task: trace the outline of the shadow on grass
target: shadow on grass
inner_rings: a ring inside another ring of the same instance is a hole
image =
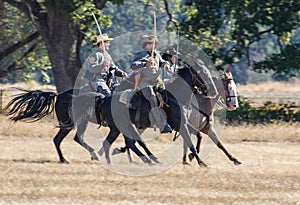
[[[60,162],[51,160],[43,159],[38,159],[34,160],[26,159],[12,159],[13,162],[20,163],[20,162],[23,163],[23,162],[28,163],[35,163],[39,164],[50,163],[58,163]]]

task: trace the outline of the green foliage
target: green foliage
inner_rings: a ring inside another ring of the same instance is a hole
[[[229,125],[246,123],[250,124],[267,123],[271,123],[283,121],[284,122],[300,122],[300,108],[294,102],[290,103],[274,103],[267,101],[263,106],[259,107],[255,107],[251,106],[249,102],[245,98],[239,97],[239,107],[236,111],[227,112],[226,120]]]
[[[251,61],[250,55],[256,53],[258,48],[264,51],[263,56],[270,56],[264,63],[264,59],[260,59],[261,63],[254,65],[256,71],[265,71],[274,70],[276,74],[287,74],[286,77],[294,76],[300,75],[298,70],[300,66],[297,59],[291,57],[293,52],[298,52],[296,47],[300,45],[291,43],[292,33],[300,26],[300,2],[296,0],[289,1],[285,0],[268,0],[264,1],[258,0],[213,0],[209,1],[205,0],[187,0],[182,2],[181,8],[184,13],[181,17],[180,24],[181,28],[190,39],[201,45],[216,65],[232,64],[245,56]],[[280,57],[285,63],[280,62],[281,66],[272,66],[279,63]],[[262,44],[260,40],[264,40],[266,44]],[[264,37],[271,33],[267,38]]]
[[[279,80],[287,80],[291,77],[300,77],[300,44],[290,44],[292,45],[287,45],[280,54],[274,54],[266,60],[262,62],[255,63],[253,69],[256,71],[260,72],[264,72],[269,70],[273,70],[274,72],[273,76]]]
[[[15,62],[17,67],[25,67],[20,71],[16,71],[15,73],[11,73],[7,75],[6,79],[2,79],[2,82],[8,81],[13,82],[28,81],[33,79],[36,70],[47,70],[51,69],[51,67],[46,50],[42,41],[41,38],[39,38],[25,45],[11,54],[5,57],[1,60],[3,64],[1,70],[8,67]],[[30,35],[35,31],[35,28],[25,15],[16,8],[9,5],[3,2],[0,7],[5,11],[1,15],[2,20],[0,26],[0,40],[1,44],[0,51],[3,51],[13,45]],[[26,56],[23,60],[22,56],[33,46],[36,48]]]
[[[253,70],[259,72],[274,72],[274,78],[284,80],[294,76],[299,77],[300,64],[299,60],[300,30],[298,29],[300,25],[300,2],[296,0],[206,0],[167,0],[174,22],[178,23],[182,34],[201,46],[218,68],[222,69],[223,64],[234,64],[242,59],[249,60],[253,65]],[[38,0],[44,13],[55,10],[68,14],[71,24],[76,26],[80,25],[81,32],[86,36],[81,46],[85,49],[94,42],[99,32],[90,10],[94,12],[102,30],[112,36],[119,36],[126,33],[139,30],[153,30],[153,15],[152,11],[156,10],[158,30],[176,30],[174,24],[168,23],[169,17],[164,8],[164,1],[158,0],[150,1],[154,4],[149,7],[149,1],[145,0],[139,1],[109,0],[84,0],[62,1],[58,4],[53,4],[54,1],[46,0]],[[0,19],[0,40],[1,44],[0,51],[4,50],[35,31],[35,27],[25,14],[9,4],[0,1]],[[39,38],[1,60],[1,65],[8,66],[17,60],[17,66],[25,66],[23,79],[29,78],[31,73],[41,70],[45,73],[49,73],[50,65],[47,53],[43,43],[43,39]],[[26,59],[18,60],[34,44],[38,44]],[[234,72],[243,75],[244,84],[247,80],[243,72]],[[99,10],[100,6],[106,3],[106,8]],[[261,58],[250,58],[250,54]],[[17,75],[9,75],[10,79]],[[45,82],[49,78],[45,74]]]

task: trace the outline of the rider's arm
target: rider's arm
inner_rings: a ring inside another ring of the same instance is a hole
[[[158,52],[157,55],[157,57],[159,61],[159,67],[163,67],[168,64],[169,65],[168,61],[165,61]]]
[[[136,55],[133,60],[131,64],[131,68],[132,70],[136,70],[140,68],[145,68],[148,61],[149,55],[147,52],[142,51],[142,52],[136,54]]]
[[[115,74],[115,76],[120,77],[127,77],[127,73],[123,71],[119,68],[116,66],[114,62],[112,62],[111,67],[109,69],[110,72],[114,70]]]
[[[139,82],[140,84],[141,78],[142,78],[140,73],[136,73],[134,77],[135,81],[134,89],[132,90],[136,91],[138,88]]]

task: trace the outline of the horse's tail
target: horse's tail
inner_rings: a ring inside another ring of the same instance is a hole
[[[31,91],[23,90],[26,93],[19,94],[14,97],[5,107],[6,108],[3,109],[8,110],[7,116],[11,116],[10,119],[16,122],[16,121],[20,121],[20,120],[28,122],[34,122],[39,120],[51,113],[53,112],[54,108],[55,99],[57,95],[53,92],[44,92],[40,90]]]

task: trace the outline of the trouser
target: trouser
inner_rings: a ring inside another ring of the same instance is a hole
[[[166,117],[165,116],[158,106],[158,103],[154,92],[152,88],[153,87],[148,86],[144,88],[141,91],[145,98],[149,101],[151,108],[151,109],[150,113],[153,119],[153,120],[152,124],[156,124],[158,128],[162,131],[167,123],[166,121]],[[151,120],[151,117],[150,118]]]
[[[96,81],[97,88],[97,92],[98,92],[106,96],[112,93],[111,92],[111,91],[107,85],[104,81],[98,81],[97,83]]]

